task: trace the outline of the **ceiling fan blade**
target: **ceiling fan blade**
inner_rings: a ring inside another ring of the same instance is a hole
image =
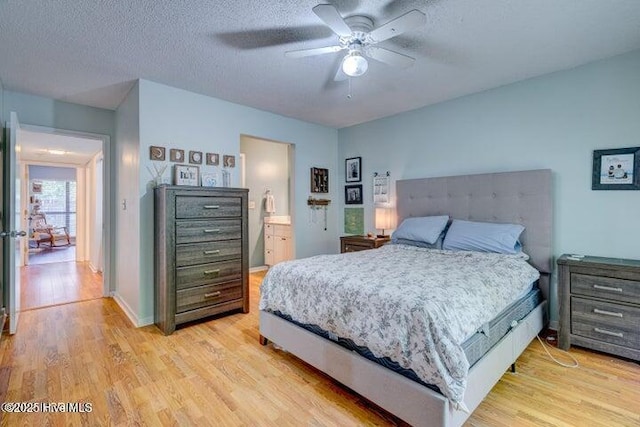
[[[371,31],[368,35],[369,40],[375,43],[383,41],[418,27],[426,23],[426,15],[419,11],[414,9],[399,17]]]
[[[373,59],[395,67],[406,68],[412,65],[415,61],[415,59],[406,55],[400,53],[376,46],[369,46],[365,51],[365,55]]]
[[[311,56],[319,55],[329,53],[337,52],[345,48],[338,45],[334,45],[336,46],[331,46],[316,48],[296,50],[289,51],[285,52],[285,56],[291,58],[301,58]]]
[[[319,4],[312,9],[317,16],[333,31],[338,35],[342,37],[349,37],[352,32],[341,16],[338,11],[333,5],[327,4]]]

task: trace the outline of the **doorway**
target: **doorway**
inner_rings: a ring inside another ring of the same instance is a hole
[[[21,310],[25,310],[104,297],[108,288],[103,271],[105,249],[103,216],[105,191],[104,166],[105,138],[73,132],[39,128],[34,126],[24,126],[18,141],[21,148],[19,166],[21,182],[20,195],[21,229],[27,231],[27,235],[20,244]]]
[[[249,258],[251,272],[264,269],[278,260],[295,259],[295,238],[294,234],[295,214],[294,166],[295,148],[294,144],[245,135],[240,135],[241,160],[240,164],[242,185],[249,189],[249,210],[248,214],[250,251]],[[270,231],[276,229],[284,231],[276,237],[270,235]],[[280,244],[275,247],[271,246],[276,241]]]

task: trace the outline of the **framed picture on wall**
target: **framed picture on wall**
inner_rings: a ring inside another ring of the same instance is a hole
[[[198,186],[200,185],[199,178],[199,167],[191,165],[174,165],[174,185]]]
[[[594,150],[593,155],[592,190],[640,190],[640,147],[632,147],[628,148],[603,150]]]
[[[356,157],[354,158],[349,158],[345,160],[345,172],[346,182],[361,182],[361,157]]]
[[[329,193],[329,173],[328,169],[324,168],[320,168],[312,167],[310,172],[311,178],[311,184],[310,193]]]
[[[363,188],[362,184],[357,185],[345,185],[345,204],[363,204],[363,199],[362,192]]]

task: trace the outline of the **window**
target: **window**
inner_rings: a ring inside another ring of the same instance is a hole
[[[58,227],[67,227],[70,235],[75,237],[76,233],[76,181],[48,180],[32,180],[32,186],[34,181],[41,183],[41,193],[36,195],[39,202],[39,210],[45,214],[48,224]]]

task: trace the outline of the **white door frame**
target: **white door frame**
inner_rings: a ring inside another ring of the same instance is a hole
[[[35,132],[62,135],[101,141],[102,145],[103,165],[103,234],[104,250],[103,254],[104,258],[103,273],[103,296],[111,296],[113,272],[111,261],[111,239],[112,231],[111,196],[110,167],[111,163],[111,145],[110,136],[101,134],[87,132],[67,130],[35,125],[26,125],[22,124],[21,129]],[[77,165],[72,166],[77,168]]]

